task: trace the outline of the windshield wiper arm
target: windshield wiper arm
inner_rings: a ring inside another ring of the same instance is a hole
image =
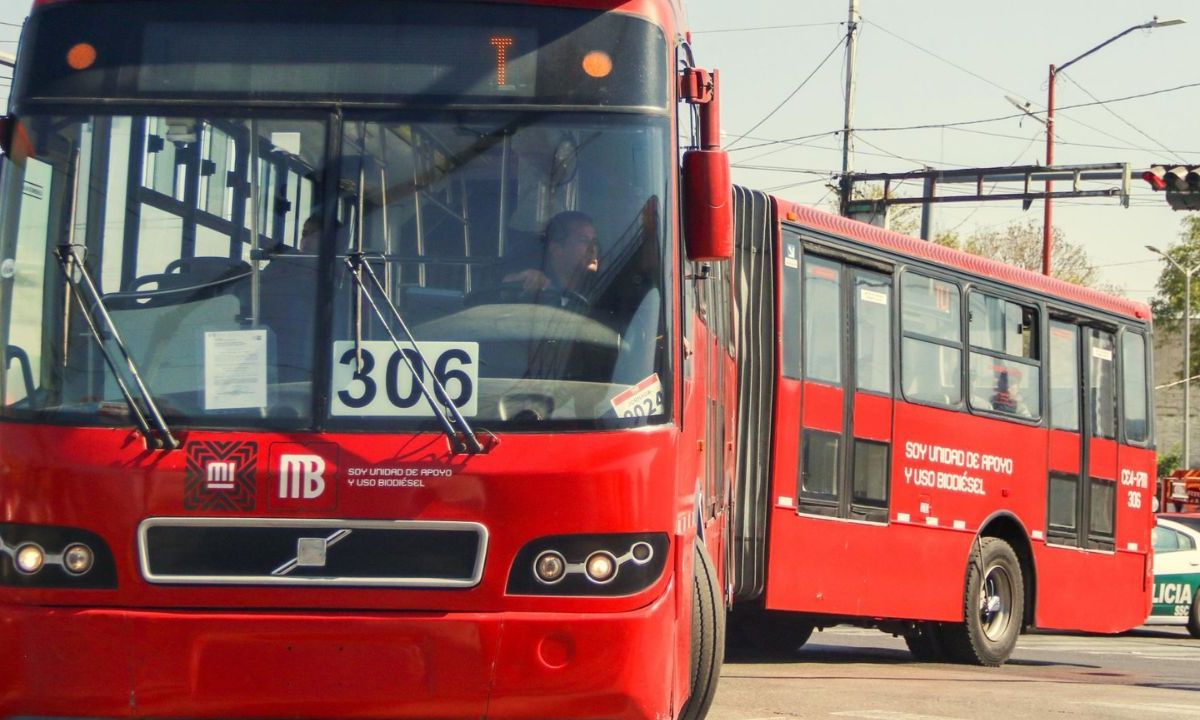
[[[59,244],[55,250],[55,256],[90,331],[132,414],[136,425],[145,438],[150,448],[174,450],[181,445],[172,434],[144,382],[136,365],[107,310],[91,276],[84,263],[79,260],[71,244]],[[135,400],[118,367],[117,362],[107,345],[90,307],[90,302],[105,325],[105,330],[119,349],[148,412],[149,419]],[[84,299],[81,287],[88,292],[88,301]]]
[[[462,414],[450,399],[443,385],[419,348],[415,339],[398,310],[387,295],[385,289],[366,260],[365,253],[357,252],[348,255],[345,259],[351,276],[384,328],[400,356],[406,364],[422,394],[437,416],[444,432],[450,440],[455,452],[483,453],[488,450],[482,445]],[[412,349],[412,353],[421,364],[424,372],[418,372],[408,354],[401,345],[389,322],[373,298],[372,294],[360,274],[364,269],[374,288],[383,299]],[[440,403],[426,385],[423,377],[426,371],[433,383]]]

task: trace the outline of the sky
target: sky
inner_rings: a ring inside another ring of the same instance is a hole
[[[951,124],[1017,115],[1005,95],[1021,98],[1038,111],[1046,106],[1048,64],[1063,64],[1129,27],[1160,17],[1187,19],[1187,25],[1135,31],[1076,63],[1057,78],[1055,164],[1129,162],[1137,170],[1155,163],[1200,163],[1200,86],[1075,109],[1062,108],[1200,83],[1193,55],[1200,42],[1200,4],[1190,0],[1053,0],[1007,0],[1003,3],[938,0],[859,0],[863,24],[858,39],[855,108],[853,169],[859,172],[899,172],[917,169],[1020,165],[1044,162],[1045,127],[1028,117],[946,127]],[[686,0],[697,64],[722,71],[722,129],[733,152],[734,181],[812,206],[830,202],[829,182],[840,170],[845,77],[843,38],[850,0]],[[1177,241],[1185,213],[1174,211],[1142,180],[1135,178],[1130,209],[1111,198],[1057,200],[1054,204],[1055,223],[1071,242],[1082,244],[1107,281],[1138,301],[1150,299],[1163,262],[1144,248],[1148,243],[1164,248]],[[969,234],[1023,221],[1042,222],[1041,202],[1024,212],[1018,202],[940,204],[935,210],[934,229]],[[29,0],[0,0],[0,52],[13,53]],[[0,102],[7,103],[10,70],[0,67]],[[916,125],[940,126],[917,130],[866,130]],[[1009,192],[1020,188],[988,185],[984,191]],[[790,144],[763,144],[799,137]]]
[[[1043,111],[1047,102],[1048,66],[1063,64],[1128,28],[1158,17],[1187,19],[1188,24],[1132,32],[1068,68],[1057,80],[1055,164],[1130,163],[1136,169],[1163,162],[1200,163],[1200,86],[1127,101],[1063,111],[1066,106],[1140,94],[1200,82],[1196,64],[1186,59],[1187,48],[1200,47],[1200,3],[1182,0],[1151,0],[1141,3],[1112,0],[1007,0],[1001,3],[930,0],[859,0],[863,24],[858,39],[854,128],[883,128],[956,123],[1018,114],[1004,96],[1015,96]],[[849,0],[690,0],[688,10],[697,65],[721,70],[723,134],[733,156],[735,181],[810,205],[829,202],[829,178],[840,172],[845,79],[844,46],[828,56],[845,34]],[[1185,213],[1173,211],[1143,180],[1135,179],[1128,210],[1115,198],[1056,200],[1053,220],[1070,241],[1082,244],[1107,280],[1138,301],[1151,298],[1163,262],[1143,247],[1150,244],[1165,248],[1178,240]],[[1027,117],[961,126],[857,133],[852,168],[863,173],[1044,163],[1045,127]],[[1024,221],[1042,222],[1042,202],[1023,212],[1019,202],[941,204],[935,208],[934,229],[968,234]],[[804,146],[762,145],[766,141],[803,137]],[[997,192],[1019,192],[1021,187],[1008,185]],[[758,125],[794,91],[790,100]],[[946,190],[965,192],[970,185]]]

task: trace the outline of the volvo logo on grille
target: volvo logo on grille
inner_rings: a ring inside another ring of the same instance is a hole
[[[336,531],[327,537],[298,537],[296,555],[285,563],[271,572],[272,576],[284,576],[301,567],[325,567],[328,549],[351,534],[351,530],[341,529]]]

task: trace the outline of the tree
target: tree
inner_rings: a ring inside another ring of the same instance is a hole
[[[1034,220],[1012,223],[1000,230],[988,230],[964,237],[951,230],[934,235],[932,242],[954,248],[1040,273],[1042,266],[1042,225]],[[1082,246],[1068,241],[1060,227],[1052,230],[1053,242],[1052,270],[1054,277],[1112,294],[1123,294],[1123,288],[1101,281],[1099,272]],[[889,206],[889,229],[912,236],[919,235],[920,209],[915,203]],[[880,200],[884,196],[883,185],[869,183],[854,186],[854,200]],[[837,212],[837,199],[829,203],[831,212]]]
[[[1042,225],[1033,219],[1021,222],[1015,222],[999,230],[986,230],[964,238],[953,232],[945,233],[934,238],[934,242],[1039,273],[1042,266]],[[1052,269],[1054,277],[1073,283],[1116,294],[1121,293],[1121,288],[1101,281],[1100,274],[1082,246],[1068,241],[1060,228],[1053,228],[1053,243]]]
[[[1166,263],[1156,285],[1158,295],[1151,302],[1157,323],[1171,329],[1179,328],[1182,311],[1185,282],[1184,275],[1172,263]],[[1180,242],[1167,248],[1166,252],[1180,267],[1189,268],[1200,266],[1200,215],[1190,214],[1182,222],[1183,230],[1180,235]],[[1190,306],[1190,314],[1194,316],[1197,305],[1195,289],[1193,291]],[[1197,276],[1192,280],[1200,280]]]
[[[1172,332],[1180,330],[1183,314],[1185,280],[1184,275],[1171,263],[1164,263],[1164,267],[1156,286],[1158,294],[1151,302],[1156,324],[1161,329]],[[1200,215],[1190,213],[1183,221],[1180,242],[1167,248],[1166,252],[1180,267],[1193,268],[1200,265]],[[1200,343],[1191,342],[1188,377],[1196,375],[1198,366],[1197,357],[1200,353]],[[1188,316],[1194,316],[1197,308],[1195,288],[1190,299]],[[1193,281],[1200,281],[1200,277],[1193,277]],[[1182,371],[1178,377],[1184,377]]]

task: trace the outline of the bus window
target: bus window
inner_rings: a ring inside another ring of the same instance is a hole
[[[1078,432],[1080,428],[1078,389],[1080,373],[1078,345],[1078,328],[1072,324],[1052,320],[1050,329],[1049,352],[1050,394],[1050,420],[1053,428],[1074,432]]]
[[[855,275],[855,325],[856,329],[855,346],[856,357],[855,372],[858,389],[891,395],[891,364],[892,360],[890,299],[891,291],[891,280],[889,276],[861,271]]]
[[[838,330],[841,326],[841,264],[812,257],[806,257],[804,263],[804,339],[805,375],[807,379],[836,385],[841,383],[841,342]]]
[[[1125,435],[1126,442],[1143,443],[1148,440],[1148,414],[1145,339],[1142,335],[1132,332],[1125,332],[1122,341],[1122,383]]]
[[[970,402],[973,409],[1001,413],[1029,419],[1040,418],[1040,395],[1041,381],[1037,343],[1038,329],[1038,311],[1034,307],[1020,305],[978,292],[972,292],[969,301],[969,335],[972,348],[970,358]]]
[[[1115,370],[1113,366],[1115,345],[1113,333],[1092,328],[1090,332],[1090,344],[1091,381],[1089,391],[1089,403],[1093,426],[1093,436],[1101,438],[1116,439],[1117,400],[1116,395]]]
[[[962,398],[961,375],[962,354],[961,335],[960,290],[953,284],[906,271],[902,277],[901,294],[903,339],[901,350],[902,382],[906,399],[943,405],[958,405]]]

